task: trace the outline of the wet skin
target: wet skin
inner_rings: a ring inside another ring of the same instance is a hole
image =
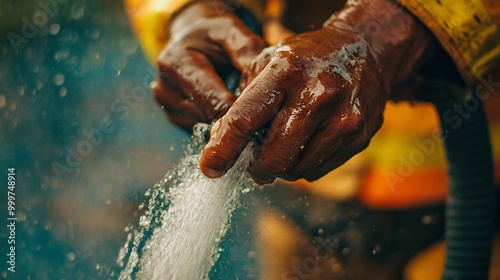
[[[165,108],[171,121],[187,128],[200,121],[207,122],[218,119],[212,130],[212,135],[202,154],[199,167],[205,175],[212,178],[220,177],[230,169],[245,146],[257,130],[267,127],[263,141],[255,150],[254,157],[250,160],[248,170],[257,183],[271,182],[278,177],[288,180],[303,178],[312,181],[320,178],[365,148],[382,123],[384,106],[392,89],[401,83],[434,53],[437,45],[428,30],[410,14],[389,0],[362,0],[348,2],[345,7],[335,14],[318,30],[293,36],[276,45],[265,48],[265,43],[247,29],[240,20],[230,13],[213,12],[213,1],[193,4],[180,12],[173,22],[171,40],[158,60],[161,76],[155,89],[155,97]],[[240,84],[241,95],[237,99],[227,91],[214,69],[230,63],[243,72]]]
[[[159,76],[156,81],[154,92],[157,102],[162,105],[170,121],[190,131],[193,125],[199,122],[208,123],[223,116],[237,98],[227,90],[222,80],[216,72],[217,68],[222,68],[233,65],[241,73],[251,62],[267,45],[264,40],[248,29],[242,21],[231,12],[232,8],[224,3],[213,1],[205,1],[201,3],[193,4],[182,10],[172,23],[169,42],[158,58]]]

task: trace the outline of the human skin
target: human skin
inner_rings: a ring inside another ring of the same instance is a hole
[[[227,90],[223,81],[216,71],[232,66],[242,72],[251,62],[267,45],[263,39],[252,32],[237,16],[231,12],[235,9],[221,1],[200,1],[183,9],[173,20],[170,29],[170,40],[158,58],[159,75],[154,90],[155,99],[162,106],[170,121],[189,131],[195,123],[202,122],[209,123],[223,116],[237,98]]]
[[[265,45],[246,31],[230,12],[215,15],[215,19],[210,17],[200,24],[205,27],[209,26],[208,21],[225,22],[231,32],[246,36],[219,36],[226,40],[216,46],[198,41],[205,36],[217,33],[215,29],[172,34],[175,46],[175,37],[192,36],[196,43],[189,47],[206,52],[213,49],[217,55],[213,55],[203,64],[195,57],[178,63],[176,72],[171,70],[173,64],[160,58],[160,70],[170,75],[168,79],[160,78],[158,82],[177,84],[182,88],[191,89],[189,103],[190,110],[177,107],[177,112],[188,115],[189,125],[196,121],[206,121],[218,119],[213,128],[211,137],[201,156],[200,169],[207,177],[216,178],[225,174],[232,166],[255,132],[267,126],[262,143],[256,147],[247,169],[258,184],[271,182],[278,177],[287,180],[295,180],[302,178],[312,181],[318,179],[364,149],[383,122],[383,111],[391,90],[400,84],[416,69],[430,58],[436,49],[436,41],[429,32],[417,19],[390,0],[360,0],[347,2],[344,8],[336,13],[318,30],[293,36],[276,45],[260,50]],[[234,99],[223,87],[222,82],[212,70],[225,56],[227,60],[243,73],[240,85],[241,96],[233,103]],[[185,24],[202,10],[209,16],[213,16],[207,3],[197,3],[183,10],[174,21],[172,30]],[[195,87],[182,86],[184,76],[176,73],[191,71],[199,76]],[[171,99],[174,94],[157,88],[154,92],[161,104],[167,94]],[[179,56],[180,50],[168,45],[163,55]],[[236,46],[237,51],[228,50],[229,46]],[[228,38],[238,39],[229,45]],[[212,68],[207,66],[212,61]]]

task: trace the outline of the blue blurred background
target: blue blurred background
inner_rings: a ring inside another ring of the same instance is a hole
[[[18,219],[16,231],[16,273],[7,272],[6,257],[7,251],[6,206],[0,209],[0,255],[0,279],[112,279],[118,275],[119,268],[116,264],[119,249],[127,237],[124,228],[129,224],[136,224],[140,213],[137,207],[144,199],[144,192],[163,176],[183,155],[183,147],[190,136],[167,122],[160,108],[154,102],[149,86],[157,70],[147,62],[131,29],[121,1],[48,0],[36,1],[0,1],[0,78],[0,163],[3,188],[0,192],[0,205],[6,205],[7,198],[6,181],[7,168],[16,167],[16,215]],[[232,229],[223,244],[224,253],[210,274],[212,279],[255,279],[256,273],[251,230],[252,212],[249,207],[244,207],[236,213]],[[57,3],[57,9],[48,10],[42,4],[49,2]]]

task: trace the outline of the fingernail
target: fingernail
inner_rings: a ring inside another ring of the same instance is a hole
[[[204,175],[210,178],[218,178],[223,176],[226,172],[224,171],[220,171],[207,167],[202,167],[201,170]]]

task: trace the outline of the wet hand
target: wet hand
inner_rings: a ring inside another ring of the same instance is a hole
[[[204,1],[192,4],[180,12],[172,21],[171,28],[170,40],[158,58],[159,75],[154,90],[154,94],[157,101],[164,109],[170,121],[188,130],[199,121],[207,123],[219,118],[226,113],[229,107],[236,99],[234,95],[228,91],[218,73],[235,69],[242,71],[266,45],[264,41],[245,26],[243,22],[231,12],[232,8],[223,1]]]
[[[279,44],[265,49],[245,71],[241,81],[242,94],[225,115],[214,125],[212,137],[204,150],[200,162],[200,168],[205,175],[212,178],[220,177],[231,168],[241,152],[257,130],[267,127],[262,143],[257,147],[248,167],[249,172],[257,183],[271,182],[278,177],[290,180],[304,178],[310,181],[316,180],[337,167],[365,148],[382,123],[384,107],[392,87],[405,79],[424,57],[429,35],[416,27],[416,20],[406,14],[387,24],[387,28],[382,34],[364,33],[359,24],[375,18],[369,12],[356,6],[345,16],[334,15],[320,30],[291,37]],[[372,5],[387,5],[387,0],[367,1],[365,9],[377,9]],[[350,20],[356,20],[357,24],[350,24]]]

